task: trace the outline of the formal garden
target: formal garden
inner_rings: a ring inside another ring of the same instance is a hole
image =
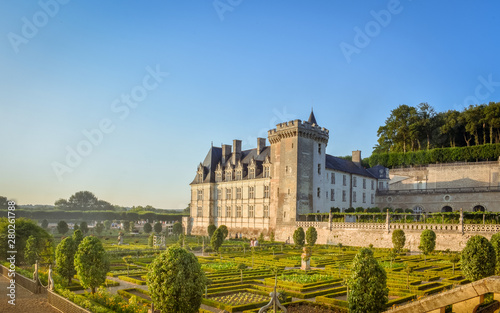
[[[294,244],[283,244],[260,236],[257,246],[251,247],[251,240],[244,238],[234,239],[228,238],[228,230],[223,226],[209,229],[210,236],[183,236],[176,225],[175,233],[169,236],[164,231],[135,234],[106,229],[101,234],[86,235],[80,230],[66,232],[66,236],[51,236],[30,220],[18,219],[20,226],[40,233],[25,239],[25,254],[19,260],[16,270],[18,274],[32,278],[37,259],[39,264],[39,279],[42,286],[48,286],[49,263],[53,266],[52,274],[54,292],[93,312],[146,313],[152,305],[163,312],[257,312],[271,300],[270,293],[276,290],[276,297],[288,312],[379,312],[492,275],[499,270],[496,261],[499,245],[499,236],[493,236],[491,242],[480,236],[473,236],[462,253],[446,251],[434,251],[436,236],[431,230],[423,231],[418,252],[404,251],[405,237],[403,230],[393,231],[393,249],[381,249],[315,244],[317,235],[313,226],[305,231],[300,227],[294,235]],[[486,295],[486,302],[494,301],[491,296]],[[453,312],[450,306],[446,312]]]

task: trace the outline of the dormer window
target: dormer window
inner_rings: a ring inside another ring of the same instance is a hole
[[[217,172],[216,175],[216,182],[221,182],[222,180],[222,174],[221,172]]]
[[[255,177],[255,168],[250,168],[249,171],[249,179],[254,179]]]
[[[265,178],[269,178],[270,176],[270,167],[268,166],[264,166],[264,171],[263,175]]]
[[[242,178],[242,171],[237,171],[236,174],[236,180],[241,180]]]
[[[203,181],[203,173],[198,173],[198,183],[202,183]]]
[[[232,172],[230,171],[226,171],[225,176],[225,181],[231,181],[232,179]]]

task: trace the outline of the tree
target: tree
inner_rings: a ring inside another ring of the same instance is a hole
[[[227,238],[228,234],[228,230],[227,226],[223,225],[220,225],[219,228],[219,230],[220,228],[223,234],[223,239],[225,240]]]
[[[97,223],[95,227],[95,230],[99,236],[105,228],[105,226],[100,222],[98,223]]]
[[[493,235],[492,236],[490,240],[490,241],[495,251],[496,257],[496,261],[495,274],[500,274],[500,233],[497,233]]]
[[[82,241],[84,237],[82,232],[80,229],[73,232],[72,238],[74,242],[75,246],[75,251],[76,253],[76,249]]]
[[[375,313],[385,311],[386,304],[388,300],[388,290],[386,282],[387,278],[385,270],[378,263],[373,255],[373,251],[367,248],[361,248],[354,259],[351,270],[351,275],[347,283],[349,291],[348,294],[349,312],[354,313],[364,313],[371,312]]]
[[[210,224],[207,228],[208,236],[211,237],[212,237],[213,234],[217,228],[214,224]]]
[[[464,276],[466,278],[472,282],[495,274],[496,254],[493,245],[484,237],[479,235],[475,235],[468,240],[466,245],[461,254],[461,269]]]
[[[32,235],[31,234],[26,242],[25,255],[25,259],[28,264],[31,265],[35,264],[36,262],[39,258],[40,248],[38,244],[37,243],[37,239]]]
[[[177,246],[172,246],[153,260],[150,266],[146,279],[150,296],[156,308],[163,312],[178,313],[194,313],[199,311],[204,290],[207,283],[207,280],[196,257],[191,253]]]
[[[152,227],[150,223],[146,223],[145,225],[144,223],[143,230],[144,232],[148,234],[151,233],[152,229]]]
[[[299,227],[294,231],[293,238],[295,245],[300,247],[304,246],[305,240],[305,235],[304,231],[302,227]]]
[[[406,239],[404,231],[400,229],[397,229],[393,231],[392,237],[392,241],[394,249],[398,254],[403,248],[405,244]]]
[[[59,221],[57,225],[57,227],[58,233],[63,234],[67,233],[69,229],[68,224],[64,221]]]
[[[156,233],[161,233],[162,231],[163,226],[162,223],[159,222],[155,223],[155,224],[153,228]]]
[[[45,218],[41,223],[41,227],[45,229],[49,228],[48,227],[48,222]]]
[[[87,234],[89,229],[88,230],[88,226],[86,222],[84,221],[82,221],[80,225],[80,230],[81,230],[83,234]]]
[[[78,224],[76,223],[74,223],[73,228],[74,231],[78,230],[79,228]]]
[[[311,227],[308,228],[306,232],[306,235],[305,239],[306,239],[308,245],[312,247],[316,243],[318,234],[315,228],[311,226]]]
[[[453,265],[453,270],[452,275],[455,275],[455,264],[459,262],[460,260],[460,256],[458,254],[454,254],[450,259],[450,261]]]
[[[124,232],[129,232],[130,228],[130,223],[131,225],[130,221],[123,221],[122,224]]]
[[[172,230],[175,235],[179,235],[183,233],[183,228],[181,223],[179,222],[175,222],[173,225]]]
[[[106,229],[106,230],[110,230],[111,229],[112,221],[110,220],[106,220],[104,223],[104,225]]]
[[[79,191],[81,192],[77,192],[68,199],[68,203],[69,207],[73,210],[85,211],[89,211],[93,209],[98,209],[98,201],[99,201],[96,196],[92,193],[88,191]]]
[[[421,234],[420,238],[420,242],[419,249],[423,252],[424,256],[424,264],[426,261],[426,256],[434,251],[436,243],[436,234],[431,230],[424,230]]]
[[[74,262],[75,267],[80,284],[85,288],[91,288],[91,293],[95,294],[95,289],[105,282],[107,272],[109,272],[110,264],[108,258],[100,240],[97,237],[89,236],[84,238],[82,242],[81,242],[75,255]]]
[[[220,227],[217,229],[216,229],[211,238],[211,239],[210,243],[214,251],[218,252],[220,247],[222,244],[224,240],[224,236],[223,232]]]
[[[57,266],[55,270],[58,274],[67,279],[68,279],[68,286],[71,285],[72,278],[76,273],[74,261],[75,254],[77,249],[77,244],[72,237],[67,237],[58,244],[56,248],[56,262]]]
[[[270,234],[270,242],[273,243],[275,242],[275,234],[273,230]]]
[[[243,283],[243,269],[244,271],[247,267],[247,265],[243,263],[240,263],[238,266],[239,271],[240,269],[241,279],[241,283]]]

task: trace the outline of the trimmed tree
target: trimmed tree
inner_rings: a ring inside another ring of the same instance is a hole
[[[144,223],[143,230],[144,232],[148,234],[151,233],[152,229],[152,227],[150,223],[146,223],[145,225]]]
[[[496,265],[495,274],[500,274],[500,233],[497,233],[493,235],[492,236],[490,240],[490,241],[495,251],[496,257]]]
[[[57,229],[59,234],[65,234],[67,233],[69,229],[68,224],[64,221],[59,221],[57,225]]]
[[[461,254],[461,269],[464,276],[466,278],[472,282],[495,274],[496,256],[494,246],[484,237],[479,235],[475,235],[468,240],[466,245]]]
[[[85,288],[91,288],[91,293],[94,294],[97,287],[98,287],[105,282],[107,272],[109,272],[110,265],[109,260],[100,240],[97,237],[89,236],[83,239],[79,246],[75,255],[74,262],[75,267],[80,284]]]
[[[45,218],[41,223],[41,227],[45,229],[49,228],[48,227],[48,222]]]
[[[88,228],[88,224],[84,221],[82,221],[80,225],[80,230],[81,230],[83,234],[87,234],[89,229]]]
[[[217,228],[214,224],[210,224],[207,228],[208,236],[211,237],[212,237],[213,234]]]
[[[36,237],[32,236],[31,234],[26,242],[25,253],[25,261],[29,263],[31,265],[35,264],[37,259],[39,259],[40,249],[39,245],[38,245]]]
[[[220,247],[222,244],[224,240],[224,236],[222,231],[219,227],[218,229],[216,229],[211,238],[210,244],[212,247],[214,251],[218,252]]]
[[[400,229],[397,229],[393,231],[392,237],[392,241],[395,252],[397,252],[399,253],[403,248],[405,244],[406,239],[404,231]]]
[[[179,235],[183,233],[183,228],[181,223],[180,222],[176,222],[173,224],[172,231],[175,235]]]
[[[71,283],[72,278],[76,273],[74,259],[76,251],[77,245],[72,237],[67,237],[58,244],[56,248],[56,262],[57,266],[55,270],[57,273],[68,280],[68,287]]]
[[[387,276],[385,270],[378,263],[373,255],[373,251],[367,248],[361,248],[353,260],[351,271],[351,275],[347,283],[349,289],[348,294],[349,312],[354,313],[362,313],[371,312],[376,313],[385,311],[388,299]]]
[[[161,233],[163,228],[163,227],[162,223],[158,222],[154,224],[153,228],[154,232],[159,233]]]
[[[306,232],[306,236],[305,238],[307,242],[308,245],[312,247],[313,246],[314,246],[317,239],[318,234],[316,230],[313,226],[312,226],[308,228]]]
[[[95,231],[96,231],[98,235],[102,235],[100,234],[104,231],[105,227],[103,224],[104,223],[98,222],[100,223],[97,223],[95,227]]]
[[[180,313],[193,313],[198,312],[207,280],[196,257],[191,253],[182,248],[176,246],[172,246],[153,260],[149,267],[149,270],[146,279],[150,296],[156,308],[163,312]]]
[[[104,225],[106,229],[106,230],[110,230],[111,229],[112,221],[110,220],[106,220],[105,222],[104,220]]]
[[[420,238],[420,242],[419,249],[423,252],[424,256],[424,264],[426,261],[426,256],[434,251],[436,243],[436,235],[434,231],[430,230],[424,230],[421,234]]]
[[[304,231],[302,227],[298,227],[294,232],[293,236],[294,244],[300,247],[303,247],[305,242],[305,235]]]
[[[79,229],[73,232],[72,238],[75,244],[75,250],[82,241],[84,237],[82,231]]]
[[[224,241],[227,238],[228,234],[228,230],[227,226],[223,225],[220,225],[219,228],[222,232]]]

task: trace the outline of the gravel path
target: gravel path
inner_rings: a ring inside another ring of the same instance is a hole
[[[0,275],[0,290],[3,292],[0,296],[0,313],[22,313],[31,312],[35,310],[38,313],[61,313],[60,311],[54,308],[48,303],[46,294],[33,294],[29,291],[21,286],[16,284],[16,297],[15,306],[10,305],[7,301],[11,298],[7,298],[6,292],[9,285],[9,281],[5,276]]]

